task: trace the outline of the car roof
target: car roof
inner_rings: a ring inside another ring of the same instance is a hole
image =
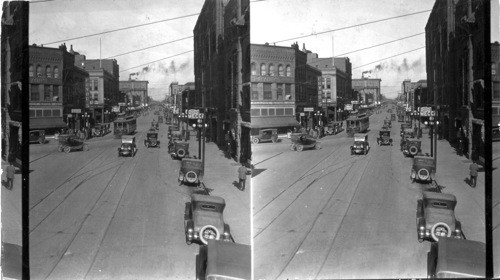
[[[202,163],[202,160],[201,159],[187,158],[182,158],[182,162],[197,162]]]
[[[426,199],[431,199],[444,200],[455,201],[457,200],[455,195],[447,193],[444,193],[428,192],[427,191],[423,193],[423,198]]]
[[[355,139],[357,137],[365,137],[369,134],[365,133],[355,133],[354,135]]]
[[[423,156],[414,156],[414,159],[430,159],[434,160],[434,158],[433,157]]]
[[[222,204],[225,204],[225,200],[222,198],[217,196],[213,196],[198,194],[192,194],[191,196],[191,200],[193,201],[206,202]]]
[[[486,248],[484,243],[477,241],[468,240],[453,238],[440,238],[436,245],[438,248],[438,257],[439,261],[436,268],[436,272],[459,274],[464,274],[464,276],[485,276],[486,260]]]
[[[251,279],[251,247],[247,245],[229,242],[214,240],[208,240],[208,256],[207,271],[206,269],[207,276],[226,276],[231,279]]]

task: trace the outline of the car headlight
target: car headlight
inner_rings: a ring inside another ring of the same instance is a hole
[[[192,233],[193,231],[192,227],[191,229],[190,227],[188,230],[189,233]]]
[[[181,173],[179,176],[179,180],[183,180],[184,179],[184,175]]]
[[[419,229],[421,230],[425,230],[425,226],[420,226]]]

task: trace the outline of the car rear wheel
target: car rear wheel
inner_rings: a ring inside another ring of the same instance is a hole
[[[178,149],[177,151],[177,155],[180,157],[184,157],[186,154],[185,150],[181,148],[182,149]]]
[[[449,237],[451,236],[451,232],[450,228],[446,223],[442,222],[437,222],[439,223],[434,224],[431,230],[431,235],[433,239],[433,240],[438,241],[440,237]]]
[[[211,225],[206,225],[200,229],[200,239],[202,242],[202,243],[206,245],[208,242],[208,240],[219,240],[220,238],[220,234],[216,227],[215,227]]]
[[[299,152],[303,151],[304,147],[303,145],[297,145],[296,148],[297,151]]]
[[[252,143],[257,144],[258,144],[260,140],[258,139],[260,138],[255,137],[252,139]]]

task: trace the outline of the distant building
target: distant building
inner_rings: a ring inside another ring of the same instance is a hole
[[[492,124],[495,128],[500,125],[500,46],[499,42],[491,43],[491,50],[492,70],[491,68],[492,74]]]
[[[196,109],[200,108],[196,106],[196,95],[195,86],[194,82],[189,82],[182,86],[181,87],[181,91],[179,94],[181,97],[181,107],[180,107],[183,111],[191,109]]]
[[[380,101],[380,97],[381,79],[375,78],[363,78],[359,79],[352,79],[352,88],[354,92],[355,92],[357,96],[357,100],[352,100],[359,103],[361,105],[368,105],[373,104]]]
[[[144,107],[148,106],[148,81],[129,80],[127,81],[119,81],[119,91],[126,95],[126,99],[128,104],[126,105],[133,107],[137,107],[141,106]]]

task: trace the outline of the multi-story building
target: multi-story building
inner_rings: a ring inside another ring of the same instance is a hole
[[[440,124],[438,130],[443,137],[452,143],[457,143],[458,138],[462,138],[465,142],[467,156],[484,162],[484,92],[488,92],[491,84],[485,83],[491,70],[485,60],[486,52],[490,46],[490,42],[486,42],[485,30],[489,15],[484,0],[462,0],[454,1],[448,0],[446,1],[436,1],[426,26],[426,56],[427,78],[429,91],[434,97],[434,102]]]
[[[225,134],[229,136],[232,148],[231,152],[237,162],[246,163],[250,160],[251,154],[250,131],[251,127],[250,122],[250,49],[249,21],[250,19],[249,0],[230,0],[225,7],[224,16],[224,43],[225,65],[225,107],[226,109],[223,129]]]
[[[183,110],[196,109],[200,108],[196,106],[196,95],[195,86],[194,82],[189,82],[182,86],[182,91],[180,92],[181,100],[181,107]]]
[[[346,115],[343,109],[345,105],[350,103],[352,98],[352,66],[348,57],[339,57],[332,59],[332,57],[326,58],[319,58],[317,53],[308,53],[307,58],[307,63],[312,66],[320,70],[322,74],[320,80],[320,85],[319,89],[320,93],[318,97],[318,106],[325,112],[327,116],[326,120],[342,120]]]
[[[116,106],[125,99],[121,94],[119,88],[119,67],[115,59],[106,59],[102,60],[98,59],[86,59],[85,55],[77,54],[75,61],[75,65],[85,70],[89,73],[89,77],[86,80],[86,110],[89,111],[89,118],[88,122],[92,125],[92,123],[105,123],[110,121],[111,109],[112,106]]]
[[[492,63],[491,61],[492,84],[492,126],[496,127],[500,126],[500,46],[499,42],[491,43],[491,57]]]
[[[29,12],[29,6],[28,2],[18,1],[5,1],[2,8],[1,34],[1,133],[2,143],[1,150],[3,159],[12,162],[19,167],[22,167],[23,158],[28,159],[28,149],[27,141],[22,138],[23,132],[27,133],[28,129],[29,117],[25,110],[28,103],[29,92],[27,71],[29,63],[28,52],[28,39],[29,23],[28,18]],[[21,143],[27,143],[22,146]]]
[[[74,55],[67,51],[66,45],[62,45],[57,48],[44,47],[33,45],[29,47],[29,72],[30,92],[29,97],[30,129],[44,129],[48,133],[52,133],[62,128],[75,128],[75,122],[67,119],[71,114],[72,110],[78,110],[80,114],[83,107],[82,101],[85,96],[85,79],[88,75],[86,72],[74,66]]]
[[[193,31],[194,35],[194,58],[195,88],[197,95],[201,97],[201,104],[205,111],[206,119],[208,126],[207,132],[212,140],[220,146],[224,146],[224,122],[226,109],[225,104],[224,68],[225,64],[224,41],[224,10],[228,0],[214,0],[210,1],[205,1]]]
[[[381,79],[375,78],[362,78],[360,79],[352,79],[352,90],[356,93],[357,99],[352,101],[357,102],[361,105],[367,105],[374,104],[380,101],[380,89]]]
[[[129,80],[127,81],[119,81],[119,91],[126,96],[127,102],[133,107],[148,107],[148,81]]]

